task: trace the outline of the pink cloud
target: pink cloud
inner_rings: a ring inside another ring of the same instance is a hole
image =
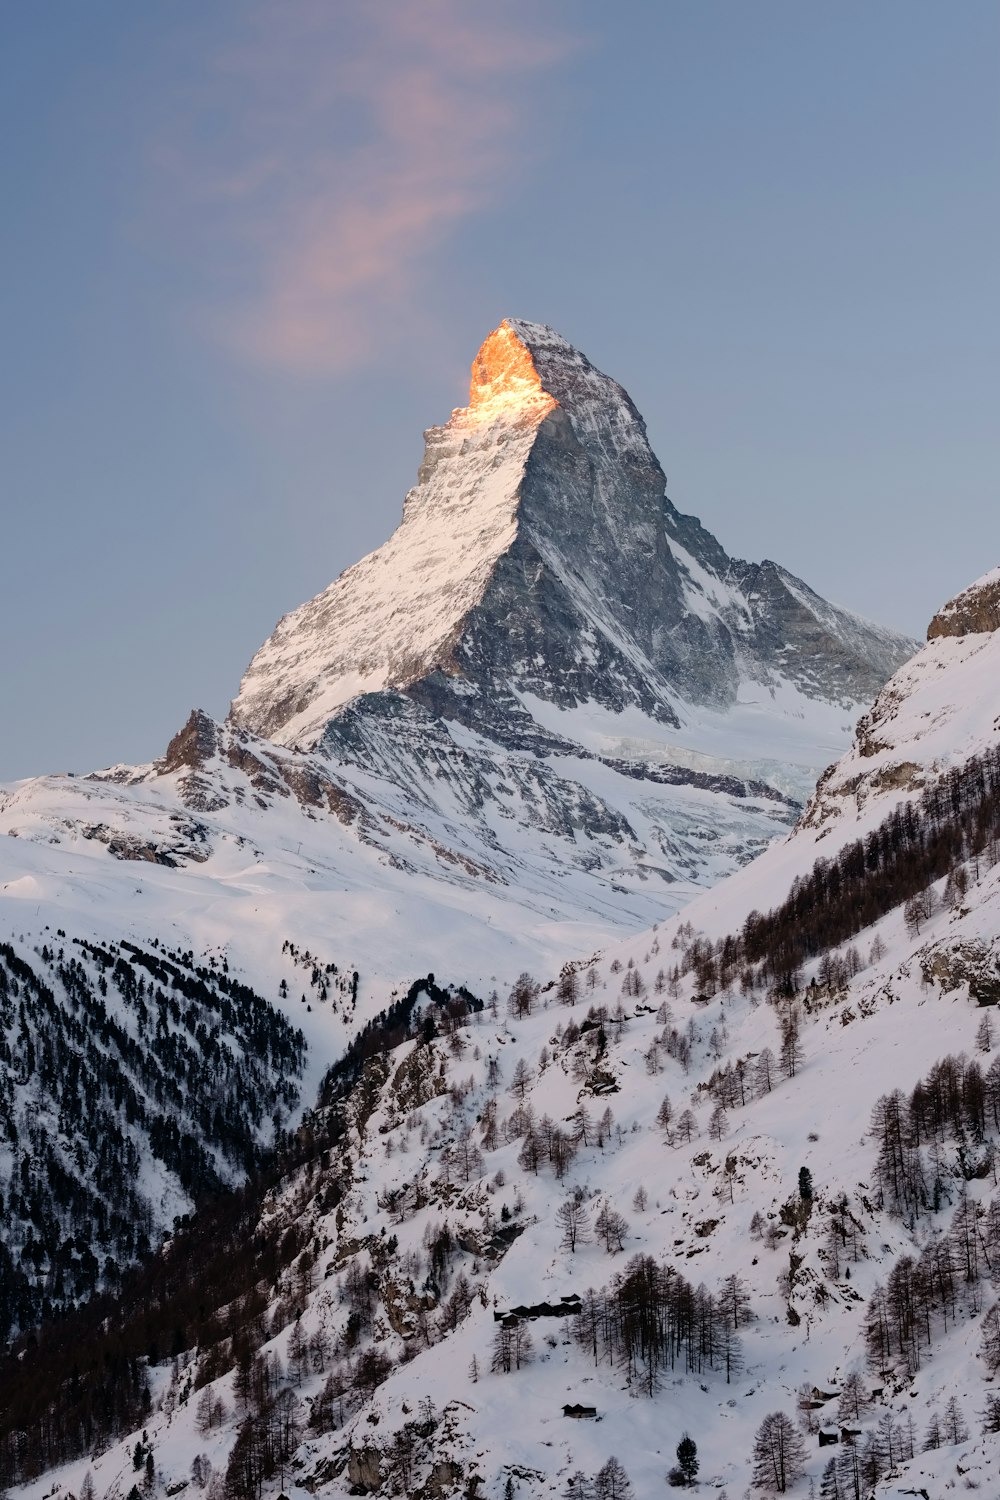
[[[551,67],[571,51],[571,39],[543,30],[536,16],[516,3],[501,11],[461,0],[387,0],[353,5],[307,0],[288,5],[266,0],[250,13],[246,37],[216,62],[213,85],[224,126],[179,150],[189,190],[193,179],[200,213],[208,229],[208,256],[228,259],[232,275],[217,274],[227,309],[216,325],[232,347],[259,364],[302,373],[337,373],[377,353],[384,330],[404,310],[433,254],[464,219],[495,200],[530,133],[522,86],[526,75]]]

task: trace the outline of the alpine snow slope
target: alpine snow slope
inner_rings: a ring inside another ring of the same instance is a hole
[[[945,606],[922,650],[887,683],[791,835],[672,918],[573,964],[542,989],[522,981],[498,1005],[449,1007],[417,993],[331,1075],[285,1179],[262,1195],[238,1233],[256,1254],[219,1300],[189,1313],[174,1362],[134,1360],[134,1432],[90,1412],[95,1449],[85,1453],[78,1433],[91,1379],[110,1409],[109,1350],[141,1349],[142,1297],[95,1339],[94,1373],[66,1382],[74,1334],[54,1332],[3,1381],[17,1431],[4,1456],[25,1500],[80,1488],[88,1471],[96,1494],[128,1495],[138,1461],[155,1493],[204,1486],[221,1495],[610,1496],[662,1494],[684,1433],[696,1441],[700,1483],[717,1493],[843,1497],[1000,1493],[1000,1405],[992,1381],[1000,1365],[1000,1193],[995,1154],[1000,1129],[1000,912],[1000,568]],[[196,1227],[164,1260],[161,1319],[192,1303],[183,1265],[211,1263]]]

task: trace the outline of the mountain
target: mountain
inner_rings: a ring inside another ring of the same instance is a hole
[[[551,885],[558,871],[598,869],[605,879],[643,896],[650,880],[684,883],[669,904],[760,851],[845,741],[856,714],[916,644],[834,607],[776,564],[733,560],[696,519],[676,511],[640,416],[626,392],[549,327],[507,319],[484,342],[472,367],[469,404],[426,435],[425,458],[391,539],[280,623],[245,673],[228,718],[238,729],[328,760],[367,807],[381,805],[444,847],[457,848],[500,881],[523,887],[529,850]]]
[[[807,697],[849,707],[867,700],[913,647],[910,641],[831,607],[773,562],[753,565],[731,559],[695,518],[681,515],[667,498],[664,474],[648,443],[645,426],[626,392],[550,328],[508,319],[485,340],[473,365],[469,405],[426,436],[425,457],[398,529],[384,546],[348,570],[323,593],[282,620],[251,663],[231,710],[232,721],[268,739],[313,750],[324,740],[339,709],[360,698],[366,708],[375,694],[402,694],[437,716],[513,744],[540,739],[524,696],[568,710],[590,702],[616,713],[632,707],[677,731],[685,721],[683,705],[732,709],[744,681],[769,689],[781,678]]]
[[[473,367],[469,406],[428,434],[425,460],[394,537],[283,622],[254,659],[224,724],[196,710],[154,764],[27,780],[0,792],[0,932],[8,939],[0,970],[0,1248],[12,1268],[0,1332],[72,1306],[222,1184],[238,1180],[310,1101],[324,1071],[369,1021],[429,972],[480,997],[658,920],[751,858],[790,826],[819,773],[846,742],[854,716],[914,644],[830,606],[774,563],[741,563],[669,501],[641,419],[626,393],[549,328],[507,321],[485,341]],[[226,1097],[204,1106],[207,1073]]]
[[[336,892],[325,927],[335,952],[386,992],[432,964],[426,913],[433,908],[457,939],[456,969],[479,987],[621,930],[639,930],[751,858],[792,823],[819,774],[846,745],[856,715],[916,644],[829,605],[777,564],[735,561],[698,522],[674,509],[640,417],[627,394],[548,327],[508,320],[486,339],[473,366],[469,405],[427,436],[426,456],[397,530],[386,544],[281,623],[250,664],[225,725],[195,711],[158,762],[75,778],[43,777],[0,792],[0,829],[33,847],[25,892],[87,909],[94,886],[121,879],[133,916],[132,875],[107,860],[139,866],[165,912],[217,912],[234,963],[260,967],[259,944],[241,948],[260,890],[280,891],[292,939],[310,947],[318,893]],[[134,935],[157,936],[161,906]],[[175,936],[197,951],[203,940],[188,926]]]
[[[317,1105],[267,1176],[197,1220],[124,1286],[121,1299],[53,1325],[0,1368],[3,1476],[28,1500],[64,1487],[120,1495],[144,1469],[151,1494],[203,1487],[220,1496],[306,1495],[645,1496],[690,1471],[718,1494],[810,1494],[834,1500],[1000,1489],[1000,1321],[994,1281],[1000,1272],[1000,1024],[1000,732],[995,689],[1000,667],[999,569],[943,609],[925,646],[888,681],[790,835],[658,926],[574,960],[541,986],[525,975],[497,1002],[416,984],[352,1043],[324,1080]]]

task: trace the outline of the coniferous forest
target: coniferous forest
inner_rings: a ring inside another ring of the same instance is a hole
[[[103,1288],[114,1289],[124,1267],[148,1254],[176,1217],[251,1171],[297,1101],[305,1040],[265,999],[229,974],[224,959],[196,965],[193,953],[67,940],[61,932],[37,949],[0,943],[0,1338],[65,1312]]]

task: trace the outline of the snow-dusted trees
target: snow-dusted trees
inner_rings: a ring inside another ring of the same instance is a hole
[[[538,995],[538,985],[529,973],[525,971],[520,974],[512,987],[508,1000],[508,1012],[517,1019],[531,1014]]]
[[[579,976],[576,969],[571,965],[566,965],[561,972],[557,987],[557,998],[563,1005],[574,1006],[578,1000],[580,991]]]
[[[764,1047],[758,1056],[754,1076],[754,1088],[758,1096],[762,1096],[771,1092],[774,1085],[775,1062],[773,1054],[769,1047]]]
[[[979,1353],[991,1374],[995,1375],[1000,1368],[1000,1304],[996,1304],[984,1316],[982,1326],[982,1336]]]
[[[981,1052],[988,1053],[992,1051],[994,1040],[994,1032],[995,1026],[991,1018],[989,1010],[985,1010],[976,1033],[976,1045]]]
[[[863,1376],[857,1371],[850,1371],[842,1383],[838,1404],[838,1418],[842,1421],[859,1421],[863,1415],[872,1405]]]
[[[520,1368],[531,1360],[533,1351],[533,1342],[526,1324],[520,1319],[507,1317],[497,1327],[494,1335],[491,1362],[491,1370],[495,1373],[510,1373]]]
[[[734,1374],[741,1366],[739,1343],[731,1313],[731,1295],[716,1298],[703,1286],[693,1287],[679,1272],[645,1255],[632,1256],[621,1275],[601,1291],[588,1290],[573,1324],[574,1337],[580,1346],[589,1350],[597,1364],[606,1361],[616,1366],[624,1365],[634,1388],[652,1394],[659,1388],[660,1371],[680,1369],[695,1374],[708,1369],[727,1369]],[[741,1322],[749,1315],[741,1292],[737,1292]]]
[[[684,1484],[694,1484],[700,1465],[697,1455],[697,1445],[688,1432],[684,1432],[681,1439],[676,1448],[677,1466],[677,1472]],[[674,1473],[670,1473],[670,1479],[674,1480]]]
[[[631,1500],[633,1488],[624,1467],[618,1459],[612,1455],[594,1477],[593,1488],[594,1500]]]
[[[594,1229],[606,1252],[612,1254],[622,1251],[624,1247],[624,1238],[629,1227],[623,1216],[604,1201],[594,1221]]]
[[[802,1437],[793,1421],[784,1412],[774,1412],[765,1417],[757,1431],[752,1452],[754,1484],[783,1494],[803,1472],[805,1460],[805,1447]]]
[[[876,1101],[871,1118],[871,1134],[877,1150],[876,1169],[880,1205],[904,1212],[918,1209],[927,1199],[921,1158],[910,1128],[906,1098],[900,1089],[896,1089]]]
[[[556,1212],[556,1223],[561,1232],[561,1245],[574,1254],[579,1245],[586,1243],[590,1237],[585,1204],[583,1197],[575,1193],[565,1199],[559,1206]]]
[[[912,937],[919,935],[923,924],[933,916],[937,904],[933,886],[929,885],[913,895],[904,905],[904,920],[908,934]]]
[[[523,1056],[519,1056],[515,1065],[510,1086],[510,1091],[516,1098],[523,1100],[533,1080],[533,1072]]]
[[[985,1410],[982,1415],[982,1430],[984,1434],[1000,1433],[1000,1393],[987,1393]]]
[[[916,802],[900,803],[878,828],[841,849],[833,859],[818,859],[808,876],[796,880],[788,897],[770,913],[751,912],[740,934],[736,962],[741,966],[757,966],[760,977],[778,980],[795,974],[802,964],[850,940],[890,910],[913,903],[906,919],[916,927],[929,919],[933,884],[995,844],[1000,830],[1000,750],[993,748],[936,780]]]
[[[720,1311],[723,1317],[735,1329],[751,1321],[749,1286],[738,1274],[733,1273],[727,1276],[722,1282],[718,1299]]]
[[[787,1078],[793,1078],[804,1062],[804,1051],[800,1041],[801,1018],[798,1006],[793,1003],[786,1005],[779,1016],[781,1043],[779,1056],[782,1071]]]
[[[203,1434],[217,1427],[221,1427],[228,1414],[224,1403],[213,1386],[206,1386],[199,1396],[195,1411],[197,1430]]]
[[[262,1401],[254,1400],[239,1427],[228,1461],[225,1479],[225,1492],[229,1500],[258,1500],[265,1482],[273,1476],[282,1474],[299,1440],[297,1421],[298,1404],[291,1390],[280,1385],[268,1393]]]
[[[967,1441],[969,1437],[969,1430],[965,1422],[964,1415],[959,1405],[956,1397],[952,1394],[946,1405],[943,1420],[944,1441],[948,1444],[955,1445]]]

